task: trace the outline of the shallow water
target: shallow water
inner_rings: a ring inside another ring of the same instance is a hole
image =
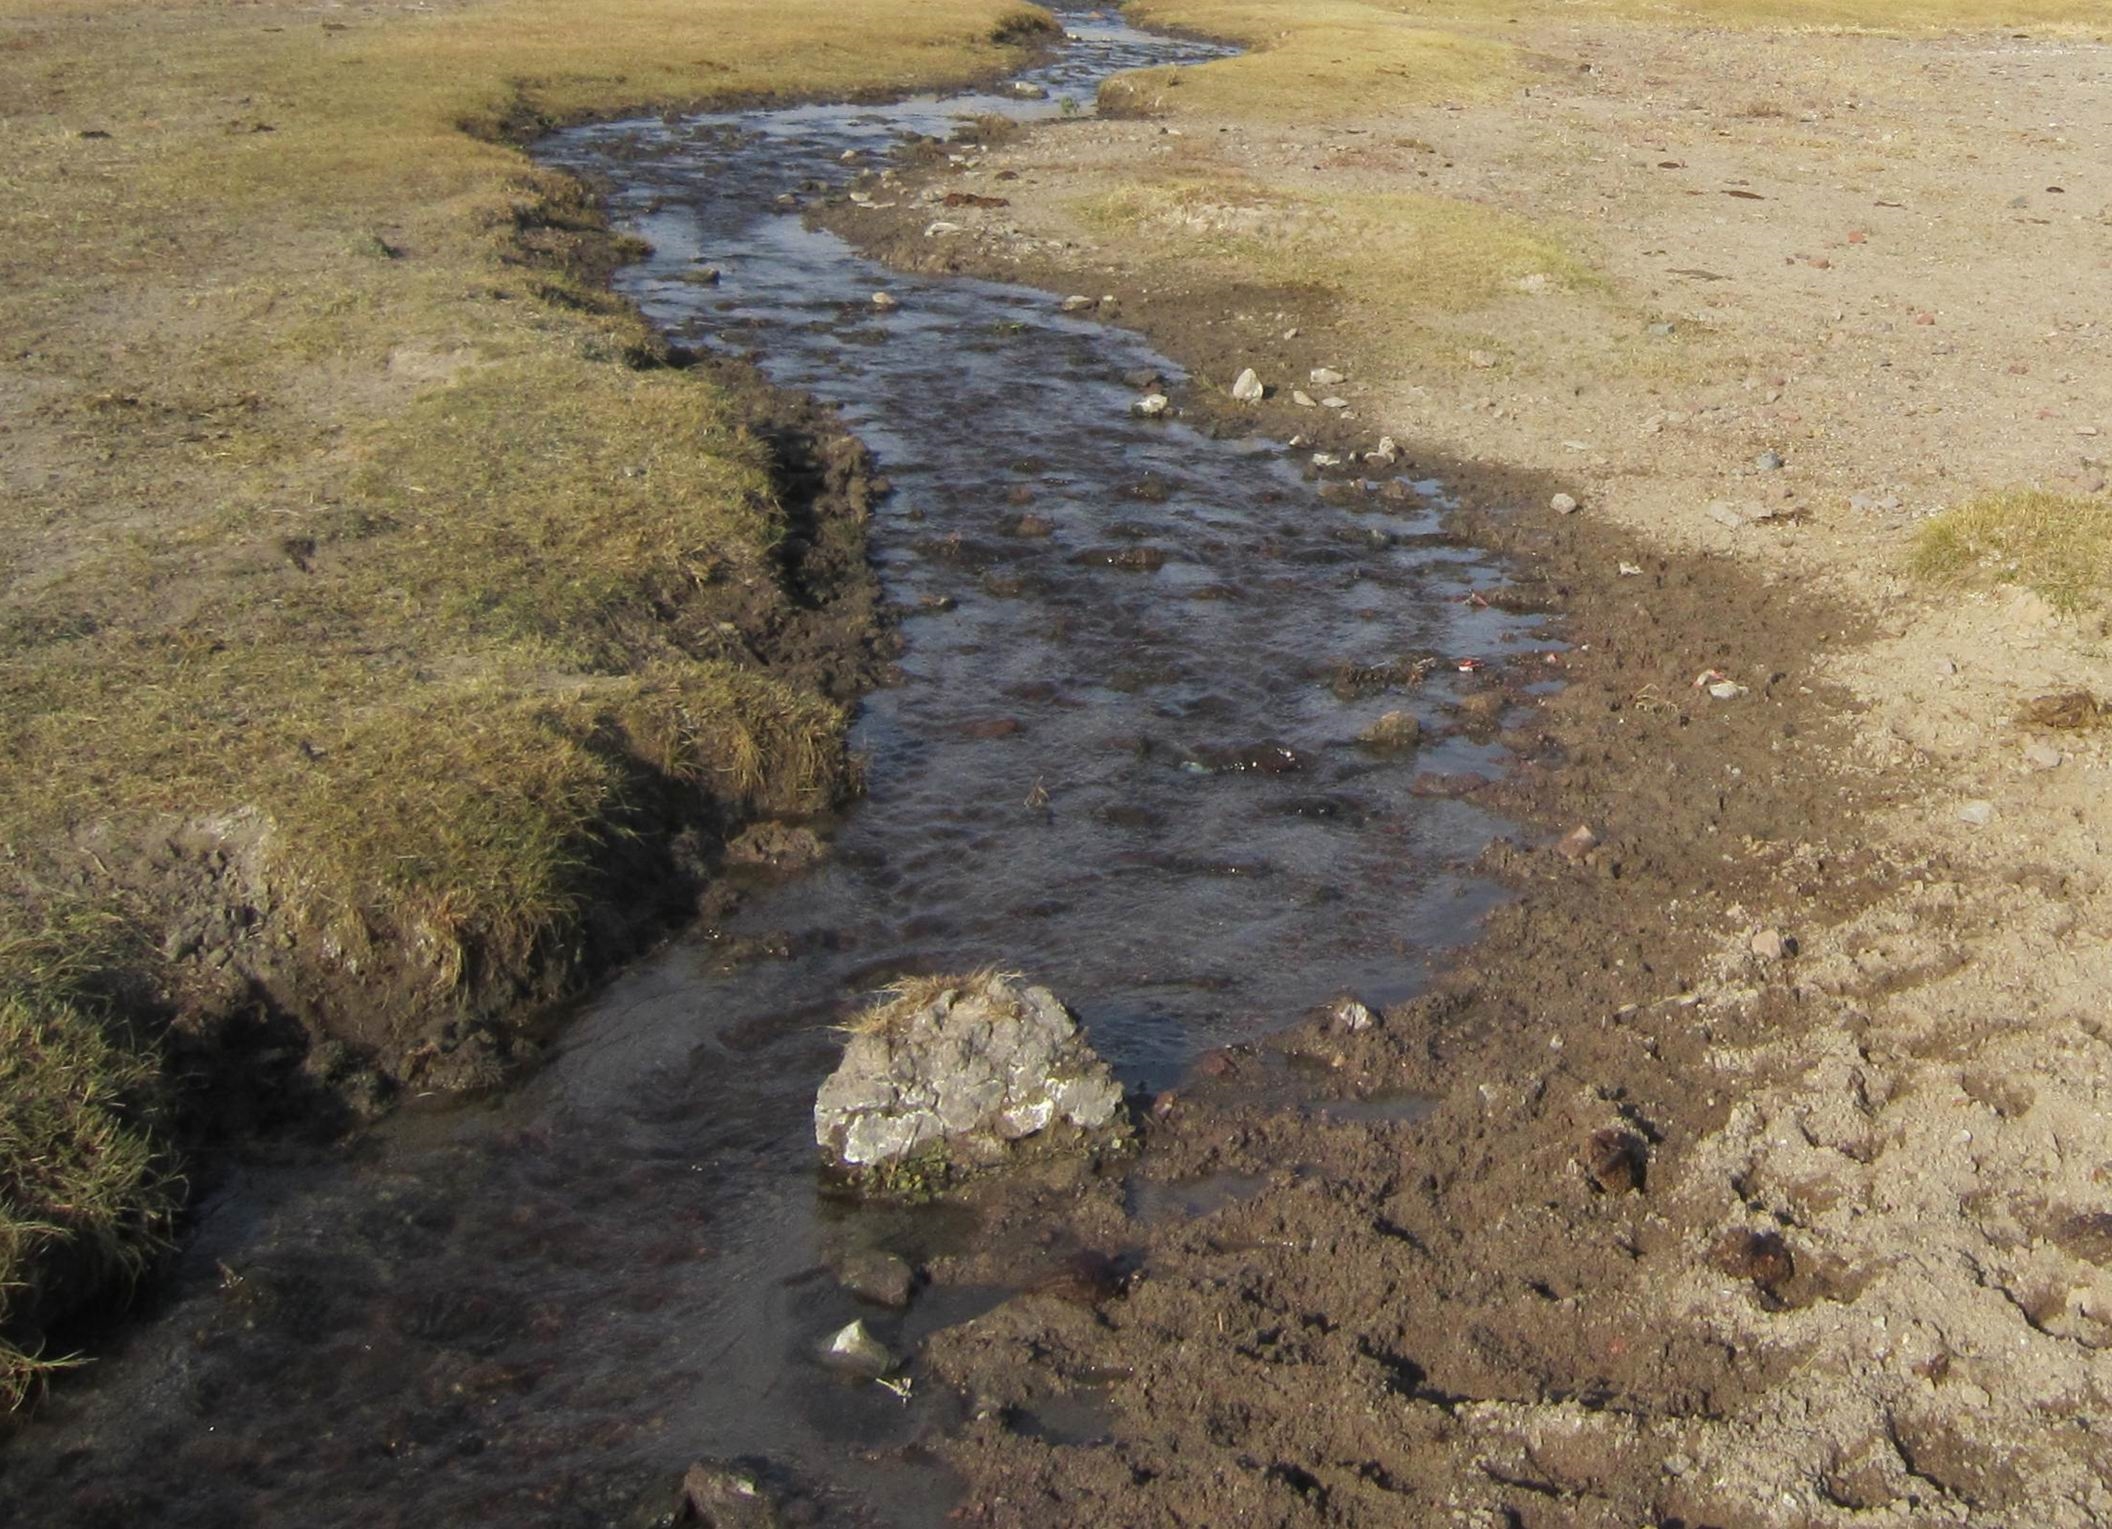
[[[1413,992],[1432,953],[1467,935],[1493,894],[1458,872],[1495,826],[1471,805],[1414,794],[1416,772],[1494,773],[1499,752],[1452,737],[1402,759],[1367,755],[1352,740],[1382,711],[1405,706],[1436,732],[1459,670],[1441,662],[1424,685],[1344,702],[1327,683],[1336,665],[1430,655],[1498,660],[1534,645],[1533,622],[1465,602],[1495,570],[1439,537],[1437,485],[1346,509],[1322,499],[1305,454],[1130,417],[1129,370],[1179,371],[1130,333],[1060,311],[1045,292],[884,271],[772,204],[807,181],[839,182],[907,132],[943,136],[962,115],[1055,116],[1114,69],[1211,51],[1073,15],[1074,43],[1035,76],[1048,100],[995,95],[602,125],[557,136],[544,157],[605,181],[618,219],[655,246],[618,284],[678,339],[757,356],[771,378],[836,403],[896,485],[874,516],[874,553],[891,599],[913,612],[903,684],[870,697],[856,726],[871,795],[838,826],[829,863],[799,880],[757,884],[727,933],[780,936],[785,957],[727,971],[717,944],[679,941],[584,1006],[544,1073],[501,1103],[408,1109],[346,1163],[248,1169],[215,1193],[162,1299],[0,1453],[0,1505],[11,1523],[332,1524],[647,1523],[697,1456],[763,1456],[834,1522],[936,1524],[951,1503],[947,1478],[916,1445],[954,1420],[954,1399],[848,1382],[812,1361],[815,1342],[856,1315],[899,1349],[1002,1298],[1003,1290],[925,1291],[904,1317],[860,1307],[826,1271],[841,1248],[876,1245],[927,1257],[977,1234],[960,1212],[861,1210],[825,1199],[813,1172],[808,1105],[838,1046],[828,1026],[878,983],[903,972],[995,965],[1025,971],[1069,1001],[1127,1082],[1164,1087],[1203,1049],[1255,1037],[1346,988],[1378,1004]],[[1143,1215],[1197,1214],[1180,1192],[1144,1188]],[[1058,1436],[1095,1430],[1090,1409],[1042,1424]],[[1337,1113],[1405,1119],[1414,1105],[1390,1100]],[[1023,511],[1053,523],[1045,537],[1011,535]],[[703,263],[721,269],[716,287],[683,278]],[[1154,572],[1109,562],[1141,547]]]

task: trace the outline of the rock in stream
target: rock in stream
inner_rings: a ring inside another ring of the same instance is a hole
[[[1071,1014],[1049,991],[991,973],[971,977],[919,979],[857,1018],[842,1062],[816,1095],[815,1138],[831,1166],[855,1172],[889,1167],[931,1152],[975,1166],[1000,1162],[1014,1143],[1062,1123],[1090,1136],[1120,1129],[1123,1093],[1105,1062],[1086,1044]]]

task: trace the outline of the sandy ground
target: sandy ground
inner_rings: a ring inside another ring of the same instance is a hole
[[[935,1343],[933,1366],[984,1403],[949,1452],[973,1485],[963,1517],[986,1523],[2075,1524],[2112,1520],[2112,1178],[2105,734],[2020,721],[2033,697],[2112,688],[2104,626],[2014,589],[1936,592],[1902,572],[1916,526],[1978,490],[2025,485],[2102,492],[2112,443],[2112,48],[2007,35],[1918,39],[1546,25],[1525,40],[1540,72],[1513,98],[1296,131],[1190,120],[1071,123],[975,154],[927,186],[1007,199],[943,212],[963,232],[928,238],[929,206],[830,215],[899,259],[1023,276],[1059,291],[1105,293],[1197,374],[1180,408],[1224,414],[1223,384],[1248,364],[1275,390],[1261,424],[1355,447],[1388,433],[1466,492],[1465,528],[1519,556],[1519,598],[1565,613],[1569,684],[1505,719],[1523,763],[1505,801],[1530,828],[1488,858],[1522,893],[1436,994],[1356,1035],[1316,1018],[1262,1053],[1222,1057],[1165,1108],[1144,1159],[1147,1176],[1252,1175],[1262,1188],[1195,1219],[1140,1219],[1112,1189],[1061,1184],[997,1214],[1064,1221],[1045,1242],[1120,1256],[1119,1284],[1025,1297]],[[1534,283],[1456,325],[1211,282],[1079,221],[1078,204],[1203,140],[1214,165],[1319,195],[1414,186],[1569,230],[1604,284]],[[1408,1090],[1439,1098],[1424,1120],[1335,1121],[1320,1101]],[[1601,842],[1578,860],[1553,847],[1579,821]],[[1300,409],[1292,388],[1343,395],[1347,410]],[[1710,669],[1740,689],[1720,701],[1693,681]]]

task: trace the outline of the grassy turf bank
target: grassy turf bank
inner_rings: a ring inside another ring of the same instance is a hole
[[[536,169],[510,140],[540,123],[636,105],[862,91],[961,80],[1000,67],[1043,18],[1011,1],[497,0],[324,12],[283,0],[240,6],[13,0],[0,5],[0,122],[10,145],[0,201],[0,533],[0,730],[11,758],[0,801],[0,1400],[17,1397],[38,1371],[33,1324],[134,1267],[164,1232],[174,1198],[155,1049],[116,1024],[104,987],[161,1016],[244,1001],[338,1009],[390,1069],[430,1018],[561,982],[592,944],[596,903],[626,896],[640,838],[672,829],[676,797],[709,826],[823,805],[843,788],[842,711],[825,662],[772,663],[810,595],[795,564],[805,536],[749,399],[694,371],[670,370],[655,339],[597,280],[617,251],[574,186]],[[123,933],[115,944],[53,936],[85,924]]]

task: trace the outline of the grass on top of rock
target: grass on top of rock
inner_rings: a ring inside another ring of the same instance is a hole
[[[527,962],[562,972],[588,936],[587,910],[658,803],[678,793],[731,815],[816,807],[846,781],[841,709],[808,674],[773,673],[757,654],[800,610],[778,555],[791,527],[745,401],[704,374],[663,368],[658,341],[597,279],[622,252],[579,187],[535,167],[508,139],[541,123],[627,107],[944,85],[1002,69],[1049,18],[1012,0],[781,0],[482,0],[318,11],[292,0],[221,6],[136,0],[1,0],[0,327],[11,339],[0,386],[0,733],[12,762],[0,794],[0,953],[39,951],[61,910],[131,935],[0,970],[1,1399],[19,1395],[35,1371],[35,1325],[154,1247],[173,1189],[147,1133],[153,1054],[112,1030],[93,967],[114,963],[130,993],[191,994],[173,926],[204,893],[169,878],[156,858],[179,837],[241,872],[244,913],[361,981],[392,961],[441,1012],[458,989]]]
[[[2018,584],[2036,592],[2061,611],[2072,614],[2101,607],[2112,590],[2112,494],[2073,496],[2026,488],[1986,494],[1949,509],[1925,525],[1917,536],[1911,560],[1912,571],[1932,581],[1955,586],[1979,583]]]
[[[957,995],[957,1001],[1003,999],[1009,1004],[1016,998],[1015,989],[1024,979],[1021,973],[988,967],[967,974],[936,974],[907,976],[885,986],[874,1000],[841,1027],[851,1035],[884,1034],[900,1026],[950,993]]]

